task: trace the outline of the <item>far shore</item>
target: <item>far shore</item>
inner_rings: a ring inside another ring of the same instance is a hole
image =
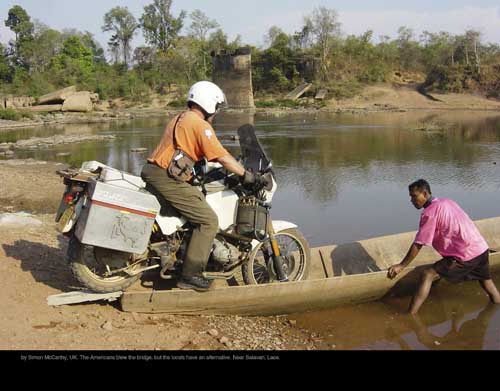
[[[500,101],[473,94],[433,94],[432,99],[419,93],[415,89],[406,87],[397,87],[385,84],[365,87],[360,94],[352,98],[340,100],[331,99],[320,104],[309,99],[307,104],[296,108],[282,107],[269,107],[247,110],[227,109],[227,113],[254,113],[264,115],[280,116],[297,114],[310,115],[321,113],[343,114],[396,113],[427,111],[439,112],[443,111],[478,112],[500,112]],[[26,119],[19,121],[0,120],[0,132],[24,128],[47,126],[58,124],[82,124],[103,123],[115,121],[126,121],[141,118],[154,118],[174,115],[184,109],[169,106],[166,102],[164,105],[146,105],[118,108],[113,110],[97,111],[86,113],[54,113],[34,116],[34,119]]]

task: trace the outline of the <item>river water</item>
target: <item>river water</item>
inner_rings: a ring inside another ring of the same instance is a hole
[[[416,230],[420,213],[409,203],[408,184],[423,177],[430,182],[435,196],[455,199],[474,220],[500,216],[500,112],[468,113],[456,111],[445,112],[382,113],[361,115],[343,114],[282,115],[278,116],[261,115],[223,114],[216,120],[215,128],[223,143],[233,154],[238,155],[238,143],[230,140],[239,126],[249,122],[255,125],[259,139],[273,162],[279,186],[273,202],[272,217],[295,222],[312,246],[337,244],[397,233]],[[418,339],[429,339],[422,330],[444,334],[455,313],[471,319],[478,315],[486,304],[486,299],[475,285],[466,284],[466,290],[456,287],[447,288],[457,305],[457,294],[465,301],[458,310],[449,310],[446,296],[427,305],[428,315],[423,315],[421,321],[399,321],[402,304],[397,300],[335,310],[331,312],[297,315],[298,323],[327,336],[340,348],[419,348],[462,347],[460,333],[425,345]],[[130,153],[131,148],[154,149],[163,132],[167,118],[152,118],[125,122],[94,125],[69,125],[22,130],[0,134],[0,142],[32,137],[82,133],[116,135],[115,141],[85,143],[41,150],[17,150],[17,157],[60,161],[78,166],[84,161],[95,160],[139,175],[147,154]],[[473,328],[469,322],[467,330],[478,338],[484,334],[482,347],[499,349],[500,313],[488,309]],[[445,130],[417,130],[424,123],[440,123]],[[488,332],[470,330],[482,328],[486,317],[492,325]],[[380,336],[368,332],[374,323],[380,325]],[[482,348],[469,335],[469,348]],[[359,327],[350,326],[357,318]],[[455,345],[446,341],[455,338]]]
[[[296,222],[312,246],[343,243],[417,229],[419,212],[409,203],[407,186],[416,179],[425,178],[431,183],[435,196],[453,198],[476,220],[500,215],[500,114],[486,113],[466,114],[452,111],[451,113],[385,113],[365,115],[295,115],[276,117],[227,114],[217,119],[216,128],[219,136],[231,152],[238,154],[238,143],[230,139],[240,124],[254,122],[260,140],[274,164],[279,187],[273,203],[272,218]],[[130,149],[144,147],[150,151],[154,149],[164,130],[166,118],[154,118],[129,122],[93,125],[70,125],[23,130],[0,134],[0,142],[36,136],[45,137],[55,134],[91,133],[116,135],[118,140],[61,146],[44,150],[19,150],[17,156],[61,161],[78,166],[84,161],[97,160],[120,169],[139,174],[147,154],[130,153]],[[427,121],[440,121],[450,128],[445,131],[418,131],[414,128]],[[70,156],[56,156],[67,152]]]

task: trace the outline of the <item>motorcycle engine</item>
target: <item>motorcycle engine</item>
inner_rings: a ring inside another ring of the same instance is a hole
[[[226,242],[223,242],[216,238],[214,241],[212,255],[213,259],[220,264],[225,265],[229,263],[233,263],[237,261],[240,255],[240,251],[234,246]]]

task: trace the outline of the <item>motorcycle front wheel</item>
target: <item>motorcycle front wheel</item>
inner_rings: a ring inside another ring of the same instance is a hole
[[[295,229],[288,229],[275,234],[283,260],[283,268],[288,277],[290,282],[306,280],[309,274],[311,259],[310,249],[308,243],[299,230]],[[269,284],[278,282],[277,274],[274,268],[272,257],[272,250],[269,242],[262,242],[254,248],[249,255],[249,259],[242,267],[242,273],[245,284],[250,285]]]
[[[97,293],[112,293],[122,291],[134,284],[140,278],[141,274],[131,276],[124,272],[117,274],[110,274],[115,270],[122,269],[132,262],[133,255],[116,251],[108,250],[82,244],[73,234],[69,242],[67,255],[72,273],[77,280],[84,286],[90,290]]]

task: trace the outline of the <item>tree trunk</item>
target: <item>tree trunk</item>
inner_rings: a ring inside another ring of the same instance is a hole
[[[129,51],[128,47],[128,43],[127,41],[123,41],[123,56],[124,62],[127,66],[128,64],[128,51]]]
[[[477,40],[475,40],[474,45],[475,56],[476,64],[478,75],[480,75],[481,71],[480,58],[478,49]]]

